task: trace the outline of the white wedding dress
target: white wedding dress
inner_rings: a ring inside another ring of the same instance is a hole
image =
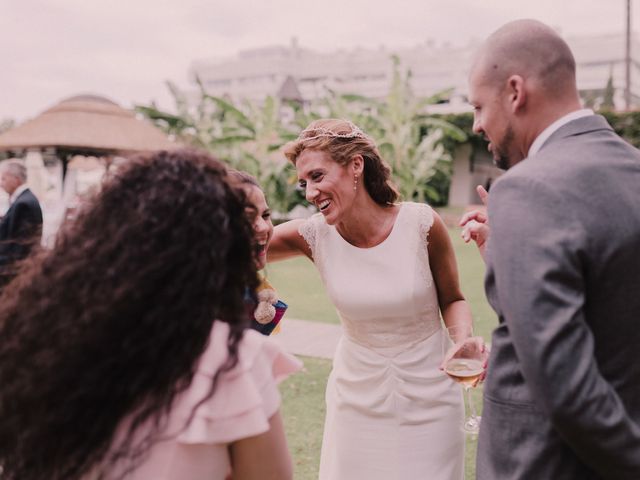
[[[382,243],[370,248],[358,248],[345,241],[333,226],[327,225],[321,214],[316,214],[301,225],[299,231],[308,244],[327,291],[341,318],[344,334],[338,345],[326,391],[327,410],[321,456],[319,480],[461,480],[463,476],[464,438],[461,428],[464,414],[461,388],[440,371],[442,330],[437,295],[430,269],[427,248],[428,233],[433,221],[433,212],[429,206],[415,203],[402,203],[392,231]]]

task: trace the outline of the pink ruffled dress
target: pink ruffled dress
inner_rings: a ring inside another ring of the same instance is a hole
[[[229,328],[225,322],[216,321],[211,333],[208,347],[201,358],[198,369],[189,388],[177,398],[170,414],[162,440],[155,443],[136,468],[125,477],[132,480],[224,480],[231,469],[228,447],[231,442],[265,433],[269,428],[269,420],[278,410],[282,401],[276,384],[302,367],[301,362],[294,357],[285,353],[268,338],[252,330],[247,330],[239,347],[239,361],[235,368],[219,377],[213,396],[198,407],[192,420],[185,430],[184,426],[193,409],[207,394],[214,374],[226,360]],[[120,472],[125,465],[119,465],[115,468]],[[94,477],[90,474],[86,480]]]

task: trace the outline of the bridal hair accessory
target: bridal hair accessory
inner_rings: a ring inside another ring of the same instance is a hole
[[[357,126],[351,122],[348,122],[349,131],[344,133],[338,133],[323,127],[308,127],[301,132],[298,137],[298,141],[306,141],[324,137],[333,138],[366,138],[366,134]]]

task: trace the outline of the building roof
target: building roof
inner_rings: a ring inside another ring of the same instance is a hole
[[[287,77],[281,86],[277,94],[278,98],[282,100],[289,101],[293,101],[301,103],[304,101],[303,97],[298,87],[296,82],[292,76],[287,76]]]
[[[120,153],[175,148],[179,145],[172,141],[160,130],[146,121],[136,116],[134,112],[123,108],[105,97],[93,95],[78,95],[63,100],[34,118],[5,132],[0,135],[0,151],[17,150],[32,148],[55,148],[67,150],[75,150],[100,154]]]

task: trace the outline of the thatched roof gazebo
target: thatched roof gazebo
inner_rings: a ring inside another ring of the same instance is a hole
[[[94,95],[79,95],[64,100],[29,121],[0,134],[0,151],[21,152],[34,149],[46,150],[54,149],[56,156],[63,161],[63,175],[65,174],[68,162],[75,155],[106,157],[109,164],[109,157],[136,152],[175,148],[179,145],[171,141],[164,133],[148,122],[136,117],[135,113],[119,106],[107,98]]]

